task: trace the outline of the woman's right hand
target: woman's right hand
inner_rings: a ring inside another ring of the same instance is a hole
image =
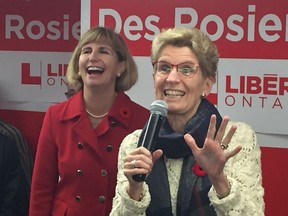
[[[133,199],[138,201],[141,199],[142,195],[142,191],[143,181],[142,182],[138,182],[134,180],[132,176],[138,174],[148,174],[151,172],[154,162],[159,159],[162,155],[163,154],[162,150],[157,150],[152,153],[147,149],[143,147],[138,147],[127,155],[124,161],[124,166],[123,168],[124,174],[127,178],[129,182],[129,184],[127,190],[128,195]]]

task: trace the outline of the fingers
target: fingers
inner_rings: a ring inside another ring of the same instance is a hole
[[[226,128],[229,121],[229,117],[228,116],[224,116],[219,129],[218,130],[218,131],[215,137],[215,141],[216,141],[220,143],[223,138],[223,137],[225,133]],[[215,123],[216,125],[216,120]],[[227,142],[228,143],[231,141]],[[215,117],[216,119],[216,116]]]
[[[241,151],[242,147],[241,146],[237,146],[236,148],[230,151],[226,152],[226,154],[227,160],[232,157],[233,157]]]
[[[207,138],[213,140],[218,141],[220,143],[225,133],[226,128],[229,121],[229,117],[228,116],[224,116],[222,120],[221,124],[216,135],[216,125],[217,121],[216,116],[214,113],[210,118],[210,121],[207,133]]]
[[[156,161],[163,155],[163,151],[159,149],[157,150],[152,153],[153,163],[154,165],[155,161]]]
[[[230,120],[228,116],[224,116],[222,120],[221,124],[216,134],[216,116],[214,113],[212,116],[211,114],[210,122],[207,133],[207,139],[213,142],[219,143],[220,146],[222,150],[226,150],[227,149],[230,142],[237,129],[237,125],[232,125],[226,135],[225,134],[227,126]],[[197,150],[200,150],[195,142],[194,138],[189,134],[185,134],[187,135],[184,135],[184,139],[191,149],[194,154]],[[237,148],[236,149],[232,151],[229,155],[233,156],[237,154],[241,149]]]
[[[207,134],[207,138],[211,140],[213,140],[219,143],[220,143],[221,148],[224,150],[226,150],[237,128],[237,126],[233,124],[224,138],[225,133],[229,120],[230,120],[228,116],[224,116],[222,120],[221,124],[216,135],[215,136],[216,130],[216,115],[212,114],[214,115],[211,115],[210,122]]]
[[[214,140],[215,135],[216,131],[216,115],[213,114],[212,116],[211,114],[210,121],[207,133],[207,138],[210,139]]]
[[[130,164],[130,168],[133,169],[137,167],[136,164],[136,160],[135,159],[131,161]]]
[[[125,158],[123,167],[124,169],[124,173],[127,177],[131,177],[132,175],[139,174],[146,174],[150,172],[155,161],[159,159],[162,155],[163,154],[162,150],[156,150],[152,155],[150,151],[143,147],[140,147],[134,150]]]
[[[185,140],[188,145],[192,151],[193,153],[197,151],[195,150],[199,150],[199,149],[196,143],[195,142],[194,138],[189,134],[185,134],[184,137]]]
[[[124,161],[124,168],[129,169],[136,169],[134,168],[145,166],[146,162],[148,165],[152,158],[151,153],[146,149],[142,147],[141,147],[134,150],[128,154]]]
[[[227,149],[230,142],[233,136],[237,129],[237,126],[236,125],[232,125],[225,137],[224,137],[220,143],[221,147],[223,150]]]

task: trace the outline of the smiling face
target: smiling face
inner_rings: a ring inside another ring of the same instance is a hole
[[[117,55],[113,49],[108,45],[95,42],[92,42],[87,44],[82,47],[79,59],[79,71],[84,85],[84,89],[96,88],[100,87],[106,91],[111,88],[114,92],[117,75],[119,75],[123,72],[124,68],[124,63],[119,61]]]
[[[210,93],[214,80],[210,77],[204,78],[200,67],[197,68],[197,72],[191,77],[184,77],[179,74],[174,66],[171,72],[165,77],[157,75],[154,71],[154,85],[155,95],[156,99],[163,100],[167,102],[168,106],[168,118],[172,116],[180,116],[185,119],[191,118],[196,112],[199,105],[201,101],[201,96],[203,93],[207,95]],[[159,56],[158,61],[164,61],[169,63],[173,65],[177,65],[184,62],[188,62],[195,65],[199,65],[198,59],[191,49],[187,47],[179,47],[168,45],[161,52]]]

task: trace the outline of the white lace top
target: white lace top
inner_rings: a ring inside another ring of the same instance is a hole
[[[219,200],[212,186],[208,194],[209,198],[217,213],[217,215],[236,216],[260,216],[264,215],[264,190],[262,186],[261,155],[260,149],[257,145],[256,135],[250,126],[246,124],[237,122],[239,123],[229,123],[228,128],[230,128],[231,124],[237,124],[237,129],[226,151],[233,149],[238,145],[242,145],[242,150],[234,157],[229,159],[225,167],[225,172],[228,178],[231,182],[231,190],[229,196]],[[146,216],[145,211],[148,207],[150,202],[150,196],[147,184],[144,183],[143,190],[143,198],[139,201],[132,200],[126,192],[128,181],[123,172],[123,160],[129,152],[137,147],[137,143],[142,130],[137,130],[126,137],[123,141],[119,149],[118,168],[116,194],[113,200],[113,207],[110,216]],[[177,195],[182,165],[182,159],[166,159],[166,163],[170,188],[173,215],[176,216],[176,209]]]

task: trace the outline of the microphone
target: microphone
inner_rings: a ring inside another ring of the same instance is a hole
[[[163,121],[168,111],[168,106],[166,102],[162,100],[155,100],[150,106],[150,116],[142,133],[138,142],[138,147],[142,146],[149,150],[151,152],[155,151],[154,150],[155,144],[157,138]],[[132,176],[133,179],[138,182],[144,181],[146,177],[146,174],[137,174]]]

